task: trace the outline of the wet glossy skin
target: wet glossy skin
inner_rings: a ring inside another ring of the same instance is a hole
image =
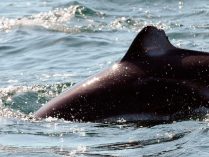
[[[127,95],[134,92],[132,88],[137,84],[138,79],[143,78],[144,74],[140,69],[140,68],[136,66],[129,63],[116,63],[111,67],[79,84],[67,91],[51,101],[37,112],[36,116],[40,117],[51,116],[57,115],[58,117],[63,118],[70,120],[75,119],[82,120],[86,120],[90,121],[107,117],[120,113],[121,109],[114,105],[121,102],[126,103],[123,101],[129,101],[125,95]],[[123,112],[125,112],[125,107]]]
[[[170,116],[180,112],[182,114],[177,116],[172,116],[173,119],[178,119],[191,115],[194,109],[203,106],[208,107],[209,101],[209,91],[208,87],[209,83],[209,54],[204,52],[200,52],[175,48],[168,40],[164,32],[153,27],[149,26],[142,30],[135,39],[123,59],[118,63],[100,73],[93,76],[85,81],[78,84],[51,101],[40,109],[35,114],[36,117],[44,118],[49,116],[54,117],[63,118],[67,120],[73,120],[94,121],[104,119],[113,116],[129,114],[150,113],[156,115],[166,115]]]

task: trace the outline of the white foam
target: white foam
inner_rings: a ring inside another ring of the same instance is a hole
[[[141,113],[137,114],[126,114],[120,115],[109,117],[104,119],[104,121],[113,122],[119,122],[134,121],[153,121],[151,120],[158,121],[166,121],[170,120],[170,116],[166,116],[158,115],[150,113]]]
[[[31,17],[26,17],[15,19],[11,19],[3,17],[0,18],[0,30],[3,31],[8,31],[16,27],[25,26],[39,26],[43,27],[47,29],[59,31],[67,31],[67,32],[71,31],[75,32],[80,30],[76,29],[71,29],[70,27],[66,27],[62,24],[70,20],[75,15],[77,8],[78,10],[79,5],[75,5],[67,8],[58,8],[48,12],[45,12],[30,16]]]

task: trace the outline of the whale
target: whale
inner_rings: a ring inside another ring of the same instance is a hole
[[[209,103],[209,53],[206,52],[184,49],[173,46],[166,35],[164,30],[151,26],[145,26],[138,34],[133,41],[128,50],[122,59],[111,66],[79,83],[76,84],[62,93],[58,96],[54,98],[33,114],[37,118],[42,118],[53,117],[71,121],[94,122],[102,120],[114,119],[130,117],[141,117],[139,116],[149,117],[153,119],[175,120],[179,120],[191,117],[199,109],[207,110]]]

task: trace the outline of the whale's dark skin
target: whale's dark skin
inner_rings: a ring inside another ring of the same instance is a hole
[[[137,35],[126,54],[122,59],[122,60],[105,70],[76,85],[52,100],[42,107],[35,113],[35,117],[41,118],[52,117],[62,118],[68,120],[95,121],[111,117],[125,115],[142,114],[146,113],[158,116],[169,116],[175,119],[183,118],[193,114],[194,109],[204,106],[205,107],[209,107],[209,53],[177,48],[170,43],[164,31],[151,26],[147,26]]]

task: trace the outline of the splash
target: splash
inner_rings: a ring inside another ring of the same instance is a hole
[[[8,108],[0,107],[0,119],[1,117],[8,118],[16,118],[24,120],[25,119],[31,119],[29,118],[27,117],[31,117],[24,114],[19,111],[15,111],[10,108]]]
[[[140,18],[123,17],[125,16],[121,17],[119,17],[115,19],[110,23],[109,27],[113,29],[122,30],[134,30],[132,31],[136,32],[140,31],[143,27],[147,25],[151,25],[165,30],[169,28],[170,27],[166,24],[160,21],[159,20],[156,24],[156,22],[148,21],[147,23],[147,20],[145,21]]]
[[[59,9],[55,9],[55,10],[44,13],[40,13],[36,15],[34,15],[30,17],[26,17],[15,19],[10,19],[3,17],[0,20],[1,25],[0,26],[0,30],[3,31],[8,31],[16,27],[27,26],[39,26],[47,29],[56,30],[61,30],[61,28],[64,32],[66,28],[65,27],[62,23],[66,22],[72,18],[75,14],[76,10],[77,10],[78,6],[70,6],[69,8]],[[78,31],[76,30],[70,30],[73,31]],[[68,31],[70,31],[69,29],[68,27]]]
[[[47,12],[43,12],[33,15],[19,18],[15,19],[11,19],[4,17],[0,17],[0,31],[8,32],[16,28],[26,27],[39,28],[45,29],[51,31],[55,31],[69,33],[91,32],[106,31],[124,30],[137,32],[145,26],[150,25],[156,26],[163,29],[168,29],[170,24],[166,24],[160,21],[156,22],[152,21],[153,20],[148,21],[148,20],[141,17],[133,17],[121,16],[123,17],[116,16],[112,18],[111,16],[106,14],[101,11],[97,11],[93,9],[87,7],[78,3],[78,4],[63,8],[56,8]]]
[[[48,85],[44,85],[24,86],[18,86],[14,87],[0,88],[0,117],[21,117],[21,120],[25,115],[26,114],[31,114],[47,102],[52,98],[58,95],[69,87],[73,85],[72,83],[60,83],[58,84]]]
[[[66,32],[71,32],[73,33],[80,32],[79,28],[71,27],[70,26],[66,24],[75,17],[80,18],[85,18],[88,16],[94,15],[98,16],[102,16],[102,13],[92,10],[84,6],[78,5],[72,5],[66,8],[57,8],[53,10],[47,12],[43,12],[38,14],[27,17],[25,17],[14,19],[10,19],[5,17],[1,17],[0,20],[0,31],[5,31],[7,32],[15,28],[20,27],[30,26],[32,27],[36,26],[44,28],[48,30]]]

